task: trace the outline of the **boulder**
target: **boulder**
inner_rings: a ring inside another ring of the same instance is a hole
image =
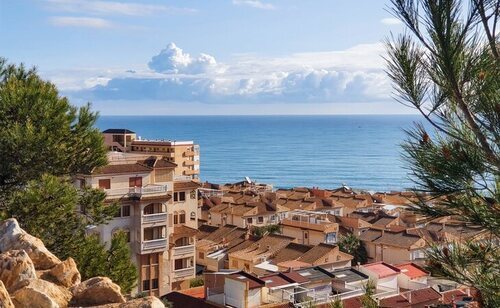
[[[82,282],[72,289],[73,297],[71,304],[76,306],[81,305],[87,306],[94,305],[102,305],[116,303],[125,303],[125,298],[121,294],[120,287],[114,283],[108,277],[95,277]]]
[[[147,297],[135,299],[127,302],[123,304],[119,305],[119,308],[165,308],[165,306],[157,297],[151,296],[147,296]]]
[[[23,281],[28,279],[37,278],[34,266],[32,262],[27,253],[23,250],[12,250],[7,252],[0,254],[0,281],[2,281],[8,291],[11,292],[15,291],[17,286]]]
[[[67,307],[71,297],[71,292],[65,288],[44,280],[36,278],[37,279],[29,279],[22,282],[23,286],[12,294],[16,307],[32,307],[37,308],[48,307],[52,308]]]
[[[11,250],[25,250],[28,255],[31,259],[36,269],[44,270],[45,269],[49,269],[60,263],[61,261],[47,249],[41,240],[27,233],[22,229],[20,227],[16,219],[11,218],[4,221],[0,224],[0,252],[5,252]]]
[[[8,292],[4,285],[2,281],[0,279],[0,307],[3,308],[14,308],[14,304],[12,302]]]
[[[47,274],[52,277],[61,285],[69,288],[75,286],[81,282],[81,276],[79,272],[76,263],[71,257],[66,260],[53,267]]]

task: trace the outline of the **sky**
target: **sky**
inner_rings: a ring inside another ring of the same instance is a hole
[[[391,95],[392,87],[384,71],[384,38],[403,31],[403,25],[388,12],[389,1],[377,0],[208,0],[193,1],[152,0],[114,1],[82,0],[0,0],[0,56],[7,58],[10,62],[36,66],[43,77],[56,83],[62,95],[69,97],[72,103],[79,105],[89,102],[104,115],[310,114],[401,114],[415,112],[395,102]]]

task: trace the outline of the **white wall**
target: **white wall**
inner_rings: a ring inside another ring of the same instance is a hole
[[[238,308],[245,308],[245,295],[246,283],[233,280],[234,279],[225,278],[224,290],[225,300],[226,305],[229,305]]]

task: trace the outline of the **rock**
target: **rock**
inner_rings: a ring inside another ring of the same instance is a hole
[[[125,303],[125,299],[121,294],[120,287],[112,282],[108,277],[95,277],[82,282],[72,289],[73,294],[72,305],[102,305],[116,303]]]
[[[15,307],[11,300],[11,299],[2,281],[0,279],[0,308],[13,308]]]
[[[52,308],[67,307],[72,295],[70,291],[65,288],[41,279],[29,279],[22,282],[23,286],[12,294],[16,307],[30,307],[36,308],[38,307],[43,308],[48,307]]]
[[[119,305],[119,308],[165,308],[165,305],[157,298],[153,296],[147,296],[149,297],[140,298],[129,301],[123,304]]]
[[[37,278],[34,266],[32,262],[27,253],[23,250],[13,250],[0,254],[0,281],[2,281],[8,291],[11,292],[15,291],[17,286],[23,281],[29,279],[33,278]]]
[[[5,252],[11,250],[25,250],[28,255],[31,259],[36,269],[44,270],[45,269],[49,269],[60,263],[61,261],[47,249],[41,240],[27,233],[22,229],[20,227],[16,219],[11,218],[4,221],[0,224],[0,252]]]
[[[79,272],[76,263],[71,257],[66,260],[53,267],[47,274],[51,276],[59,283],[64,286],[69,288],[75,286],[81,282],[81,276]]]

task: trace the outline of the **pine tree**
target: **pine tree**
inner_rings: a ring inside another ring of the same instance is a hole
[[[367,262],[367,253],[365,248],[362,242],[353,234],[348,234],[348,235],[340,237],[338,244],[340,251],[352,255],[354,258],[352,262],[354,264],[360,263],[363,264]]]
[[[329,303],[330,308],[343,308],[343,304],[341,299],[338,297],[334,297],[336,298]]]
[[[498,41],[497,27],[500,11],[500,2],[492,0],[473,0],[469,2],[454,0],[392,0],[392,11],[406,26],[408,32],[388,40],[387,72],[394,84],[397,100],[419,111],[435,131],[427,131],[421,124],[408,132],[408,138],[403,147],[412,178],[415,182],[415,191],[420,194],[420,201],[414,206],[414,210],[431,218],[452,216],[468,224],[484,228],[491,235],[480,241],[467,241],[433,244],[427,253],[432,273],[478,289],[485,307],[500,307],[500,255],[498,243],[500,228],[500,102],[500,45]]]
[[[376,290],[376,286],[375,282],[370,279],[369,279],[363,287],[365,292],[365,293],[361,298],[361,303],[363,308],[377,308],[378,306],[377,302],[373,299],[373,295],[374,295]]]
[[[81,173],[86,173],[107,163],[106,154],[101,133],[94,125],[98,114],[91,111],[89,105],[79,108],[72,106],[65,97],[61,97],[53,84],[40,78],[35,69],[27,69],[22,65],[18,66],[7,63],[5,59],[0,58],[0,145],[0,215],[0,219],[14,217],[27,232],[41,239],[50,251],[63,260],[72,256],[77,263],[83,279],[98,276],[113,276],[126,293],[131,289],[137,278],[137,270],[130,260],[130,250],[127,243],[120,239],[113,240],[109,252],[94,236],[86,237],[86,226],[104,223],[113,217],[118,208],[116,204],[104,205],[105,193],[91,188],[76,189],[71,182],[72,176]]]
[[[113,281],[119,285],[124,293],[128,294],[136,285],[138,277],[137,269],[136,268],[130,257],[131,255],[126,233],[119,231],[113,235],[110,248],[108,252],[108,258],[109,276]]]

